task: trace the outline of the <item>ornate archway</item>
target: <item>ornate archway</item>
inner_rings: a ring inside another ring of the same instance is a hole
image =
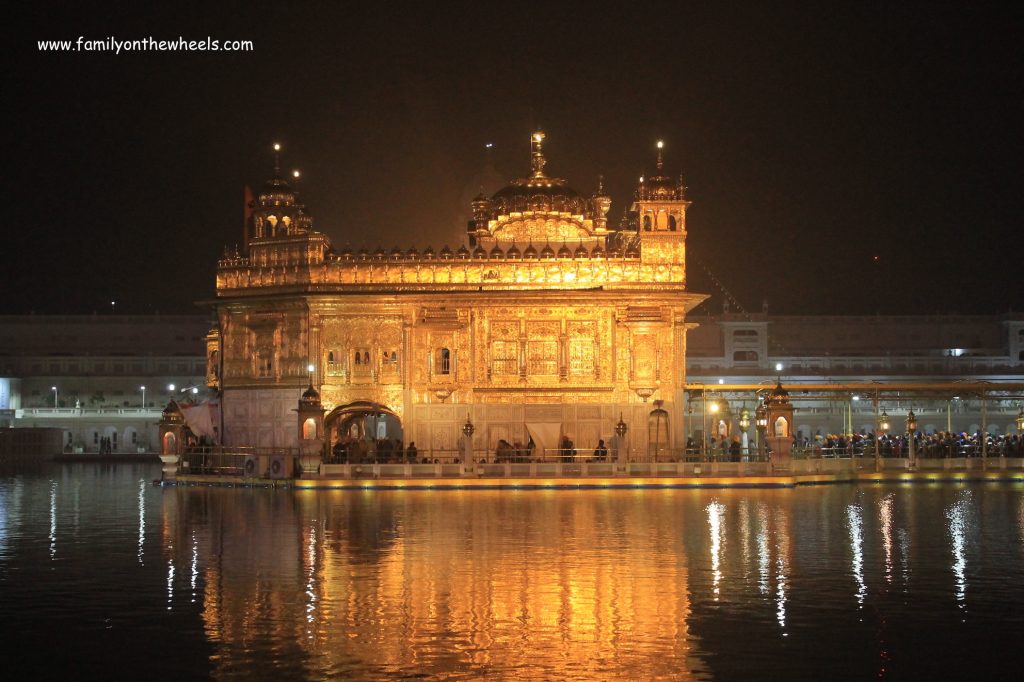
[[[330,456],[333,461],[346,462],[377,461],[401,458],[404,445],[403,431],[400,417],[387,406],[371,401],[355,401],[337,407],[327,414],[324,421],[325,433],[328,439]]]

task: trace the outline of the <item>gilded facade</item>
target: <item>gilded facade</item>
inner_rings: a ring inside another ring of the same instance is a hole
[[[223,392],[225,443],[235,445],[288,446],[297,444],[294,409],[300,394],[311,383],[321,394],[330,440],[338,439],[338,415],[360,409],[390,415],[406,443],[414,440],[421,451],[455,449],[467,416],[476,425],[476,448],[493,448],[499,439],[524,442],[537,432],[571,434],[578,448],[587,449],[610,437],[621,415],[631,427],[630,448],[646,448],[646,418],[658,399],[672,416],[680,414],[685,380],[687,313],[706,297],[687,291],[685,252],[687,200],[682,182],[665,176],[659,146],[656,173],[640,181],[626,224],[618,231],[607,227],[611,200],[601,187],[588,198],[546,172],[542,132],[531,136],[531,171],[491,196],[475,197],[465,243],[457,248],[360,251],[334,248],[326,235],[314,229],[310,215],[288,183],[276,173],[251,205],[245,251],[226,254],[217,267],[217,326],[207,338],[208,383]],[[670,429],[671,446],[684,438],[678,418]]]

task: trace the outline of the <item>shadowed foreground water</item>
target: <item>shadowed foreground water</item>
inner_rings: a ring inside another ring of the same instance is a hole
[[[1017,484],[935,484],[810,487],[790,490],[541,491],[290,491],[152,487],[160,467],[119,464],[7,466],[0,471],[0,608],[4,648],[22,654],[7,661],[5,676],[181,678],[185,677],[393,679],[404,677],[542,679],[820,679],[1013,677],[1024,660],[1019,641],[1024,629],[1024,486]]]

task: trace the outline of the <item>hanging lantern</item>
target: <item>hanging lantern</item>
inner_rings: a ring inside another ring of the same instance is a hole
[[[475,427],[471,421],[470,417],[467,413],[467,418],[466,422],[463,427],[463,433],[468,437],[472,437],[475,432]]]
[[[908,413],[906,420],[906,427],[908,432],[912,434],[916,431],[917,427],[916,417],[912,409]]]
[[[623,421],[622,415],[620,412],[620,418],[619,422],[615,425],[615,434],[621,438],[625,436],[628,430],[627,424]]]
[[[755,422],[758,429],[763,430],[767,428],[767,410],[763,404],[759,404],[755,410]]]
[[[880,417],[879,426],[881,432],[886,433],[890,428],[889,417],[887,413],[883,409],[883,411]]]
[[[740,412],[739,423],[740,428],[745,431],[749,428],[750,424],[750,414],[749,410],[745,407],[743,407]]]

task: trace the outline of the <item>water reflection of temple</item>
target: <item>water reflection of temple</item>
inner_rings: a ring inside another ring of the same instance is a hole
[[[493,449],[499,440],[555,448],[559,434],[571,434],[577,448],[592,450],[602,438],[609,442],[620,415],[634,425],[631,447],[646,448],[649,400],[663,400],[668,414],[680,414],[685,377],[686,316],[705,296],[688,292],[685,273],[686,212],[689,205],[681,179],[669,178],[659,149],[655,171],[640,181],[623,230],[608,227],[611,200],[601,185],[588,197],[547,172],[542,132],[531,136],[531,171],[490,196],[475,197],[464,245],[450,248],[355,250],[334,247],[324,233],[318,232],[292,186],[276,174],[252,202],[243,252],[227,253],[217,268],[217,325],[208,338],[208,383],[223,391],[224,439],[228,445],[295,446],[297,438],[293,410],[302,391],[311,383],[322,398],[330,440],[372,437],[415,441],[422,452],[455,449],[467,414],[476,422],[478,446]],[[677,419],[655,434],[663,446],[681,446],[684,426]]]
[[[649,533],[635,534],[619,499],[629,493],[610,493],[582,504],[563,495],[500,496],[483,493],[440,492],[436,495],[299,493],[276,496],[270,504],[217,491],[178,488],[165,494],[165,535],[180,566],[187,567],[193,541],[202,546],[202,617],[222,672],[233,670],[249,648],[275,647],[284,658],[300,658],[309,670],[361,670],[392,674],[414,670],[521,669],[527,678],[539,658],[577,676],[642,670],[676,675],[694,645],[690,619],[689,569],[685,551],[660,552],[658,548],[680,544],[677,521],[665,514],[672,501],[654,496],[628,503],[651,520]],[[666,652],[661,663],[650,660],[651,646]],[[689,673],[702,667],[693,659]]]

